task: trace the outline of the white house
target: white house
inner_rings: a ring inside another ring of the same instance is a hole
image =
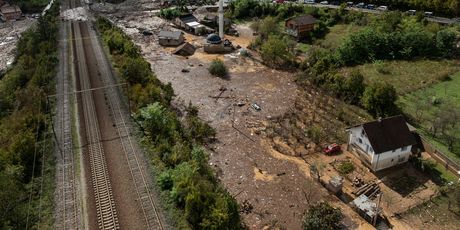
[[[377,171],[391,167],[408,161],[411,151],[412,146],[416,143],[414,136],[410,131],[402,115],[399,115],[366,123],[356,126],[348,128],[349,136],[348,150],[350,150],[358,154],[363,162],[365,164],[374,171]]]

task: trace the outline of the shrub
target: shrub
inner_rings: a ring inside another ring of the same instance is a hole
[[[218,59],[214,59],[211,63],[209,68],[208,69],[209,73],[210,73],[215,76],[220,77],[222,78],[226,76],[228,72],[227,68],[222,60]]]
[[[263,43],[261,47],[261,54],[263,62],[267,65],[271,67],[278,68],[284,68],[292,66],[294,62],[293,50],[288,46],[289,42],[287,38],[283,38],[279,36],[271,35],[266,42]]]
[[[355,167],[353,163],[349,161],[345,161],[341,162],[338,166],[338,170],[340,174],[345,175],[350,173],[354,171]]]
[[[303,229],[306,230],[329,229],[340,229],[340,221],[342,220],[343,216],[340,210],[331,206],[328,202],[321,202],[317,204],[310,207],[305,216],[303,224]]]
[[[159,15],[161,17],[170,20],[174,18],[178,17],[182,14],[181,10],[180,10],[176,8],[168,8],[166,9],[161,9]]]

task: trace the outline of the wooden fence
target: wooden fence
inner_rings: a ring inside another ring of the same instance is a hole
[[[443,165],[448,170],[458,177],[460,177],[460,164],[451,159],[445,154],[430,143],[426,138],[419,134],[423,147],[428,154],[439,163]]]

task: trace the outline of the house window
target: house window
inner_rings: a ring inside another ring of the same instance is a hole
[[[365,136],[365,132],[364,129],[362,129],[361,136]]]
[[[373,149],[371,145],[369,151],[370,153],[371,151],[371,153],[375,151]]]
[[[407,148],[407,146],[405,146],[401,148],[401,151],[405,151]]]
[[[359,143],[363,144],[361,143],[363,143],[361,138],[358,138]]]

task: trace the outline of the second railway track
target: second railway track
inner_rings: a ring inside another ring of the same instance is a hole
[[[86,146],[90,164],[91,178],[92,187],[97,215],[97,221],[99,229],[119,229],[119,222],[117,212],[107,165],[101,140],[101,136],[93,96],[93,92],[89,90],[81,92],[81,98],[84,127],[87,141]],[[72,25],[73,38],[72,40],[76,56],[76,60],[77,66],[76,70],[80,86],[80,90],[86,90],[91,89],[91,86],[87,66],[85,48],[83,44],[81,29],[87,27],[86,23],[73,22]]]

